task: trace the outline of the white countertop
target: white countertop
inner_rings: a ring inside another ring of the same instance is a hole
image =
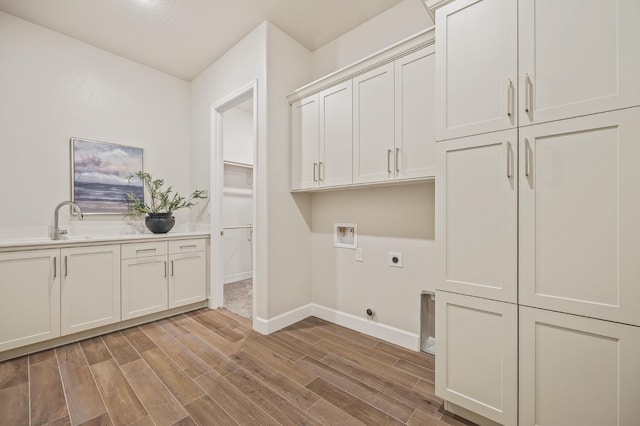
[[[210,238],[210,232],[170,232],[165,234],[159,234],[145,233],[95,236],[91,235],[69,235],[62,239],[58,240],[52,240],[48,237],[12,238],[0,239],[0,251],[9,251],[27,249],[64,247],[71,246],[78,246],[104,244],[114,244],[132,242],[183,239],[192,238]]]

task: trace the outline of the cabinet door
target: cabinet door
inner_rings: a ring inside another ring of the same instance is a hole
[[[637,425],[640,417],[640,328],[605,321],[520,306],[519,320],[520,370],[519,381],[520,425]]]
[[[66,335],[114,323],[120,321],[120,245],[115,245],[104,246],[69,248],[61,250],[62,262],[61,307],[61,334]]]
[[[556,1],[552,0],[519,0],[520,125],[549,121],[640,105],[640,50],[637,45],[640,38],[640,26],[637,21],[640,14],[640,2],[636,0],[621,0],[603,3],[597,0]]]
[[[199,240],[191,240],[171,241],[169,244],[169,261],[170,265],[169,290],[169,308],[173,308],[205,300],[207,287],[207,261],[205,240],[201,239]]]
[[[320,124],[320,154],[318,176],[321,186],[332,186],[352,184],[353,121],[352,106],[352,82],[351,80],[325,90],[319,94]]]
[[[168,269],[167,256],[160,256],[144,257],[122,260],[122,319],[124,320],[138,317],[168,309]]]
[[[319,121],[318,97],[317,94],[301,100],[291,105],[292,123],[292,189],[306,189],[315,187],[318,183],[319,151],[319,129],[318,125]]]
[[[437,231],[444,257],[443,272],[437,288],[444,290],[515,303],[517,299],[517,185],[516,177],[517,130],[510,130],[437,143],[439,175],[436,184]]]
[[[638,259],[640,248],[640,147],[637,136],[640,132],[640,108],[635,108],[520,128],[520,211],[519,302],[525,305],[636,325],[640,325],[640,263]]]
[[[393,62],[353,78],[353,112],[354,138],[353,179],[354,183],[360,183],[391,180],[395,177],[393,168],[395,143],[394,138],[394,67]]]
[[[517,127],[516,106],[517,78],[517,0],[457,0],[436,11],[436,76],[437,80],[436,91],[436,139],[441,140]]]
[[[396,179],[413,178],[434,176],[435,170],[435,46],[429,46],[395,61],[395,169]]]
[[[436,334],[437,338],[436,375],[436,394],[446,400],[503,425],[517,425],[517,390],[518,386],[517,345],[517,305],[439,291],[436,291]]]
[[[0,328],[0,352],[60,336],[60,273],[59,250],[38,250],[0,254]]]

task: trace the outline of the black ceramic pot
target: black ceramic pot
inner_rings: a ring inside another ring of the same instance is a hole
[[[149,213],[145,218],[145,224],[148,229],[153,233],[158,234],[167,233],[172,229],[175,224],[175,219],[171,212],[167,213]]]

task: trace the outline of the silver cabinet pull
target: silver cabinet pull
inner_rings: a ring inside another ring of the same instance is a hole
[[[166,279],[167,275],[167,261],[164,261],[164,276]]]
[[[511,79],[509,77],[507,87],[507,116],[510,117],[512,116],[513,110],[512,91],[513,87]]]
[[[525,73],[525,112],[529,113],[532,109],[531,100],[532,96],[532,88],[533,84],[531,79],[528,73]]]
[[[174,274],[174,260],[171,260],[171,275],[173,278]]]
[[[318,177],[320,182],[324,181],[324,174],[323,172],[325,167],[323,162],[319,162],[318,169]]]
[[[318,181],[317,176],[318,163],[313,162],[313,181],[316,182]]]
[[[57,278],[57,257],[54,256],[53,259],[53,277],[54,279]]]
[[[68,260],[68,256],[65,256],[64,259],[64,277],[67,277],[68,275],[68,263],[67,258]]]
[[[396,148],[395,157],[395,166],[396,172],[400,172],[399,166],[399,162],[400,148]]]
[[[524,147],[524,151],[525,156],[524,160],[525,164],[525,176],[528,177],[529,175],[529,169],[528,165],[529,161],[528,144],[528,139],[525,138]]]
[[[507,141],[506,144],[507,167],[507,177],[510,178],[512,177],[512,167],[511,146],[511,142]]]
[[[393,150],[389,149],[387,151],[387,172],[389,173],[393,172],[391,171],[390,158],[392,151]]]

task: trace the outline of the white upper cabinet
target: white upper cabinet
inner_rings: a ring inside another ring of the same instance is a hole
[[[389,63],[353,78],[353,150],[354,154],[353,163],[353,183],[360,183],[393,180],[395,174],[394,169],[395,144],[394,117],[394,63]]]
[[[640,26],[637,21],[640,16],[640,0],[622,0],[606,2],[599,0],[519,0],[519,31],[520,125],[544,122],[607,111],[636,105],[640,105]]]
[[[395,142],[395,179],[415,178],[431,176],[435,176],[435,47],[432,45],[401,58],[395,61]]]
[[[67,248],[61,250],[62,261],[61,308],[61,335],[67,335],[120,321],[120,245],[107,245],[89,247]]]
[[[527,305],[640,326],[640,218],[640,155],[640,108],[635,108],[520,128],[520,158],[519,303]]]
[[[517,130],[503,131],[449,141],[436,144],[439,174],[436,182],[437,238],[440,242],[444,256],[443,274],[436,285],[438,289],[513,303],[517,302],[517,192]]]
[[[7,253],[0,253],[0,352],[60,336],[60,269],[59,250],[55,249]]]
[[[319,93],[319,116],[320,128],[319,159],[317,175],[318,183],[322,186],[335,186],[352,184],[352,140],[353,136],[352,99],[352,82],[350,80],[325,90]]]
[[[640,328],[604,321],[526,307],[519,307],[519,411],[520,425],[638,425],[640,418]]]
[[[517,20],[517,0],[459,0],[439,8],[436,15],[436,67],[438,79],[436,90],[436,140],[442,140],[512,128],[517,126]]]
[[[292,122],[292,189],[305,189],[312,188],[318,185],[319,180],[318,176],[319,160],[319,119],[318,96],[316,93],[291,105]]]

